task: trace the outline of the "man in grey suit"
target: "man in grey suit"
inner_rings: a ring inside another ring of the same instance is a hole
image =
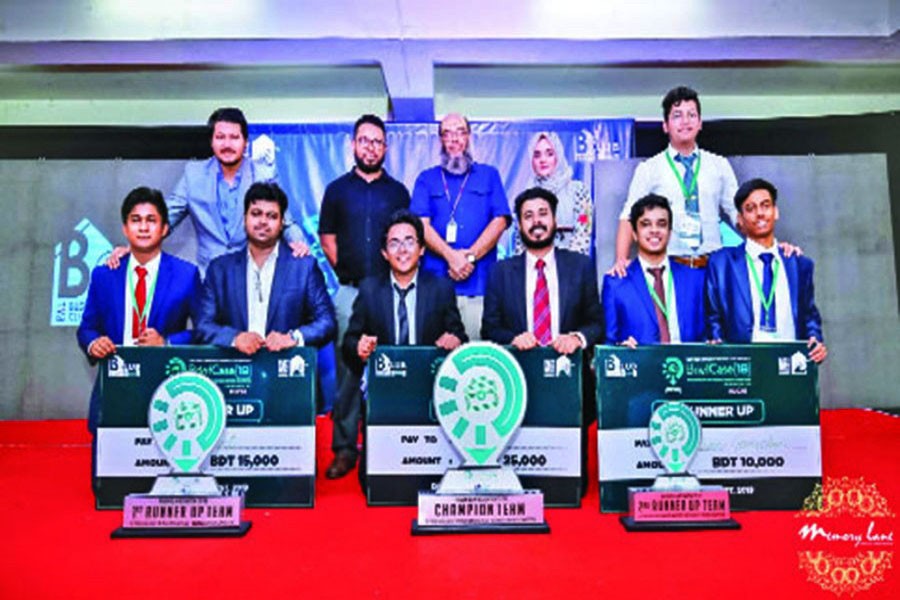
[[[250,186],[257,182],[277,181],[278,177],[273,158],[254,160],[246,154],[248,143],[248,124],[241,109],[228,107],[215,110],[207,121],[213,156],[203,161],[191,161],[186,164],[182,176],[166,201],[172,231],[189,215],[194,226],[197,240],[197,263],[203,273],[213,258],[242,247],[247,241],[243,222],[242,201]],[[294,256],[305,256],[309,252],[302,232],[285,211],[284,216],[284,235]],[[118,267],[118,260],[128,249],[123,247],[115,249],[108,263],[111,268]]]

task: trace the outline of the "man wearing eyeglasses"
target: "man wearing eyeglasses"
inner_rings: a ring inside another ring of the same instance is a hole
[[[210,263],[204,284],[197,327],[202,343],[232,347],[249,356],[263,349],[274,352],[300,345],[321,347],[333,339],[336,327],[333,307],[326,288],[323,275],[312,257],[293,257],[289,246],[282,238],[285,214],[288,204],[287,197],[277,184],[257,182],[249,188],[244,198],[244,223],[248,245],[238,251],[218,257]]]
[[[424,227],[421,220],[406,209],[392,214],[381,240],[381,254],[391,270],[387,273],[367,278],[361,283],[347,331],[342,344],[343,356],[358,385],[366,363],[377,345],[432,345],[451,351],[468,340],[456,303],[456,297],[452,281],[427,272],[419,268],[420,260],[425,251]],[[360,465],[360,482],[364,484],[364,464]]]
[[[413,189],[411,211],[423,219],[426,243],[430,252],[425,255],[423,265],[425,270],[450,277],[455,280],[458,304],[467,333],[471,339],[478,339],[484,304],[483,300],[490,270],[497,257],[496,244],[511,220],[507,198],[498,172],[494,167],[475,162],[472,156],[470,144],[470,127],[467,120],[459,114],[449,114],[441,122],[439,130],[441,138],[441,164],[423,171],[418,177]]]
[[[380,252],[380,237],[394,211],[409,208],[410,196],[404,185],[391,177],[383,168],[387,147],[384,122],[377,115],[365,114],[356,121],[351,143],[355,164],[354,168],[328,185],[321,205],[319,227],[320,244],[341,285],[334,297],[338,328],[338,344],[344,336],[360,283],[366,276],[386,273],[387,269]],[[357,440],[360,415],[359,380],[348,372],[337,351],[338,391],[333,410],[333,447],[335,459],[326,471],[326,477],[332,479],[344,476],[355,464],[357,456]]]

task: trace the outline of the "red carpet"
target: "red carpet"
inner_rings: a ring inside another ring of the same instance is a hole
[[[534,598],[597,597],[601,593],[672,598],[778,598],[837,597],[811,583],[798,565],[798,551],[810,548],[798,536],[798,520],[793,512],[737,513],[741,532],[625,533],[615,515],[600,515],[595,480],[580,509],[548,509],[551,535],[461,535],[437,537],[411,537],[409,531],[415,508],[368,508],[353,475],[333,483],[321,477],[329,460],[330,421],[322,418],[319,429],[319,474],[315,509],[247,510],[254,526],[246,538],[227,540],[109,540],[109,533],[121,523],[120,511],[95,511],[89,482],[90,448],[84,421],[0,422],[0,513],[6,521],[0,565],[0,598],[149,598],[153,597],[280,598],[285,597],[340,598]],[[876,486],[896,516],[900,511],[900,482],[896,465],[900,450],[900,419],[864,410],[822,411],[823,459],[826,477],[859,477]],[[900,559],[894,558],[894,565],[886,570],[884,579],[854,598],[900,598]],[[896,517],[879,521],[881,532],[893,531]],[[596,454],[591,455],[591,472],[596,474]]]

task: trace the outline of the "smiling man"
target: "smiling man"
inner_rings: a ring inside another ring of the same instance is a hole
[[[659,194],[670,200],[673,232],[668,252],[672,260],[696,268],[706,267],[709,253],[721,248],[722,242],[719,227],[720,215],[724,214],[734,226],[737,216],[731,201],[737,186],[737,180],[726,158],[697,147],[697,138],[703,128],[699,95],[693,90],[684,86],[671,89],[663,99],[663,129],[669,139],[669,145],[665,150],[641,163],[635,170],[620,217],[616,243],[615,263],[611,271],[624,276],[633,239],[629,219],[631,208],[637,200],[651,193]]]
[[[425,251],[424,230],[421,220],[407,210],[400,210],[392,215],[381,239],[381,253],[389,268],[389,272],[366,278],[361,284],[354,305],[348,328],[342,344],[344,359],[351,371],[357,388],[365,365],[378,345],[432,345],[451,351],[468,340],[457,308],[454,287],[451,281],[419,269],[420,261]],[[333,464],[342,476],[352,469],[357,457],[338,452]],[[360,482],[364,482],[364,465],[360,466]]]
[[[787,256],[778,246],[774,231],[779,215],[776,186],[763,179],[757,178],[745,182],[736,192],[734,200],[739,222],[746,236],[746,242],[740,246],[722,249],[711,256],[706,281],[706,315],[709,338],[715,342],[740,343],[790,341],[799,340],[808,342],[810,360],[820,363],[827,357],[827,348],[823,342],[821,316],[815,304],[812,260],[804,256]]]
[[[91,364],[116,352],[117,345],[160,346],[166,344],[189,344],[193,333],[186,329],[188,318],[196,321],[197,299],[201,288],[199,273],[194,265],[162,252],[162,241],[168,231],[168,212],[160,191],[140,186],[131,191],[121,205],[122,231],[128,242],[128,253],[123,256],[124,268],[111,269],[105,264],[94,269],[81,322],[77,331],[78,342]],[[88,425],[91,431],[95,431],[99,409],[96,384],[90,402]]]
[[[604,277],[602,303],[605,315],[606,343],[626,345],[633,348],[640,344],[699,342],[704,340],[703,300],[704,296],[704,271],[684,266],[669,259],[667,249],[672,229],[672,212],[667,199],[654,193],[640,199],[632,206],[629,219],[633,238],[638,247],[638,260],[631,262],[624,277],[608,274]]]
[[[249,356],[263,349],[273,352],[300,345],[321,346],[332,340],[335,332],[334,308],[328,295],[323,276],[312,257],[295,258],[282,238],[284,216],[288,203],[287,197],[276,183],[254,183],[248,190],[244,200],[244,225],[247,243],[244,248],[217,258],[210,263],[204,284],[197,329],[202,342],[234,348]]]

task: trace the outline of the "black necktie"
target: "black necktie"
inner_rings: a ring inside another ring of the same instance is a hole
[[[405,300],[408,293],[415,287],[415,283],[411,283],[406,289],[401,288],[395,283],[393,286],[399,296],[399,300],[397,309],[398,329],[397,345],[410,345],[408,314]]]

